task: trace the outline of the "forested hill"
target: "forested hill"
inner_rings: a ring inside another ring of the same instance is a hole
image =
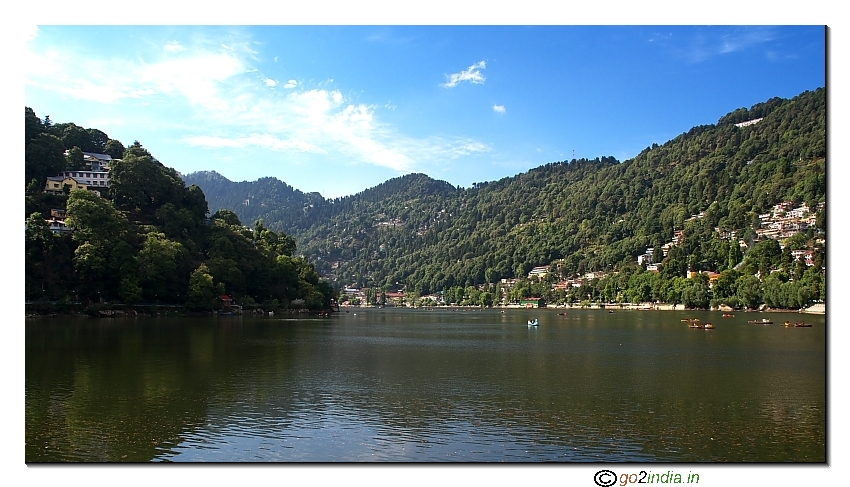
[[[285,231],[296,239],[299,250],[338,284],[408,289],[425,294],[458,285],[465,286],[525,275],[534,266],[557,264],[564,275],[634,266],[636,256],[671,241],[676,230],[685,230],[684,240],[666,260],[661,272],[669,277],[685,274],[686,269],[719,271],[729,265],[728,246],[715,228],[752,239],[761,215],[780,202],[806,203],[813,209],[826,198],[826,92],[823,88],[788,99],[775,98],[748,108],[737,109],[720,118],[717,124],[695,127],[662,145],[654,145],[624,163],[610,157],[554,162],[508,178],[460,189],[420,174],[404,175],[352,196],[327,201],[316,194],[304,194],[271,177],[254,182],[232,183],[214,173],[196,173],[184,176],[187,184],[198,184],[206,195],[212,211],[228,207],[247,223],[262,217],[269,228]],[[822,237],[825,222],[821,214],[819,222]],[[702,211],[705,218],[689,219]]]
[[[223,209],[210,215],[207,200],[198,185],[185,185],[177,171],[161,163],[137,141],[127,148],[98,129],[84,129],[72,123],[53,124],[48,115],[40,119],[32,108],[25,106],[25,171],[26,177],[25,298],[43,311],[68,311],[74,301],[95,313],[113,305],[166,305],[204,313],[220,308],[233,313],[231,296],[239,306],[323,310],[332,308],[337,294],[332,286],[321,279],[312,263],[293,255],[296,245],[292,238],[259,225],[244,226],[234,213]],[[101,154],[109,152],[108,185],[94,185],[85,175],[104,175],[99,162]],[[280,194],[298,196],[289,188],[282,188]],[[75,176],[54,177],[61,171]],[[97,153],[85,155],[83,149]]]

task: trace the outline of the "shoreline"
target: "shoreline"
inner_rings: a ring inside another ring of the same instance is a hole
[[[471,305],[467,306],[457,305],[411,306],[398,306],[392,305],[376,306],[368,305],[348,306],[342,305],[340,309],[382,309],[386,308],[413,309],[426,309],[430,310],[439,309],[482,310],[488,309],[499,310],[605,310],[638,311],[711,311],[729,313],[778,313],[825,314],[825,304],[819,303],[803,309],[778,309],[774,308],[754,309],[744,309],[738,310],[726,307],[720,307],[705,309],[691,309],[679,304],[659,303],[655,304],[645,303],[638,304],[630,303],[614,304],[566,305],[536,307],[527,307],[520,305],[510,305],[485,307],[478,305]]]
[[[710,311],[728,313],[793,313],[826,315],[826,303],[817,303],[804,309],[778,309],[770,308],[737,310],[724,306],[706,309],[690,309],[681,304],[659,303],[595,303],[584,305],[564,305],[532,307],[515,304],[486,307],[482,306],[440,305],[415,307],[402,305],[366,306],[350,306],[342,305],[336,310],[279,309],[274,310],[274,314],[316,314],[320,316],[328,316],[353,309],[381,309],[386,308],[412,309],[483,310],[489,309],[496,310],[581,310],[656,311]],[[227,315],[231,313],[209,312],[189,312],[173,305],[141,306],[142,310],[138,310],[139,306],[118,306],[101,309],[80,309],[59,311],[55,309],[43,310],[45,312],[25,313],[26,318],[66,316],[76,316],[96,318],[175,316],[183,315],[188,316]],[[236,315],[269,315],[266,310],[260,308],[231,314]]]

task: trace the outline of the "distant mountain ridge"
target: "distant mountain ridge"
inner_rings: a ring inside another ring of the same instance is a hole
[[[204,190],[212,213],[220,209],[229,209],[235,212],[244,223],[249,224],[261,219],[271,222],[280,221],[299,221],[299,211],[305,207],[326,201],[317,193],[304,193],[273,177],[266,177],[250,182],[233,182],[214,171],[201,171],[182,176],[187,185],[196,184]],[[287,231],[292,233],[295,227],[289,227]]]

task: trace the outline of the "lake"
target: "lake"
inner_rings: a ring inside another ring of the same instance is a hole
[[[826,462],[826,327],[824,315],[737,312],[731,319],[710,311],[645,311],[565,310],[377,309],[350,308],[329,318],[297,316],[222,316],[198,318],[32,319],[26,320],[25,397],[26,462],[599,462]],[[692,317],[715,323],[715,330],[690,329],[681,320]],[[784,320],[812,323],[810,328],[785,328]],[[772,326],[746,323],[764,316],[775,321]],[[532,317],[541,320],[538,329],[525,326]]]

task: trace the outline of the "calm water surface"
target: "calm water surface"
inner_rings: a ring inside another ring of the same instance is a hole
[[[734,318],[722,318],[718,312],[572,310],[560,317],[555,310],[420,310],[353,310],[327,318],[246,317],[28,320],[26,327],[26,462],[90,461],[291,461],[638,461],[825,462],[826,398],[825,318],[817,315],[737,313]],[[716,323],[716,330],[691,330],[681,320],[692,316]],[[812,328],[784,328],[784,320],[812,322]],[[774,325],[746,324],[766,316],[776,321]],[[526,319],[540,319],[540,328],[528,329]]]

